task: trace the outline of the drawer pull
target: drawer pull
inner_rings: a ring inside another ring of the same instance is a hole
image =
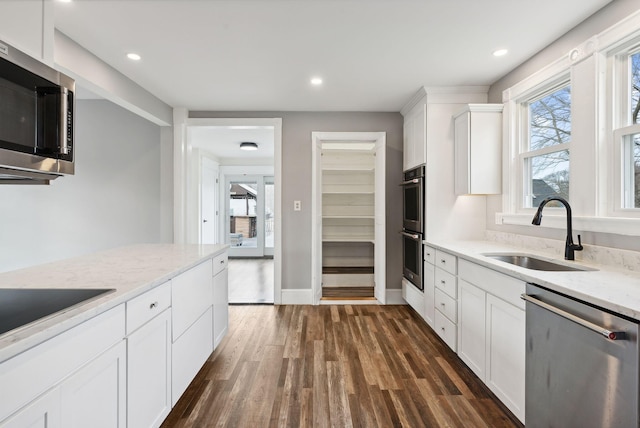
[[[158,302],[157,301],[152,303],[151,303],[149,307],[151,309],[153,309],[157,307],[158,306]]]
[[[441,327],[441,331],[445,332],[445,327]]]
[[[446,264],[446,260],[445,259],[441,259],[441,263]]]
[[[441,284],[445,284],[447,282],[445,280],[441,280]]]
[[[222,260],[221,259],[220,264],[224,264],[225,262],[226,261]]]
[[[445,307],[445,303],[441,303],[441,306],[444,307]]]
[[[431,256],[431,253],[427,252],[426,254],[427,256]]]

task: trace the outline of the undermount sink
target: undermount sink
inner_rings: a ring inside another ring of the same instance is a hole
[[[79,304],[113,291],[115,289],[62,289],[0,288],[0,335],[43,319],[64,310],[69,309]]]
[[[530,255],[525,254],[503,253],[487,253],[482,255],[486,257],[528,269],[543,271],[594,271],[595,269],[579,266],[564,264]]]

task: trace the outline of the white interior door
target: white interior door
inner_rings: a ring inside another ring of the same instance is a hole
[[[313,304],[318,306],[322,297],[322,156],[322,141],[320,133],[312,133],[312,223],[312,282]]]
[[[201,225],[200,229],[201,235],[200,243],[204,244],[215,244],[219,243],[219,239],[217,231],[218,217],[218,189],[218,172],[217,165],[211,160],[207,158],[202,158],[201,171],[201,179],[200,183],[201,189],[201,214],[200,219]]]

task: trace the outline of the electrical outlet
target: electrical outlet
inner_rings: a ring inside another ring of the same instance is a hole
[[[297,200],[295,201],[294,202],[294,211],[301,211],[301,201]]]

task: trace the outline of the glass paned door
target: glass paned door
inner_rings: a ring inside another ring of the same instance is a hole
[[[274,190],[273,177],[258,175],[244,175],[240,176],[227,176],[226,181],[226,241],[230,246],[229,255],[233,257],[262,257],[266,255],[273,255],[274,239]]]

